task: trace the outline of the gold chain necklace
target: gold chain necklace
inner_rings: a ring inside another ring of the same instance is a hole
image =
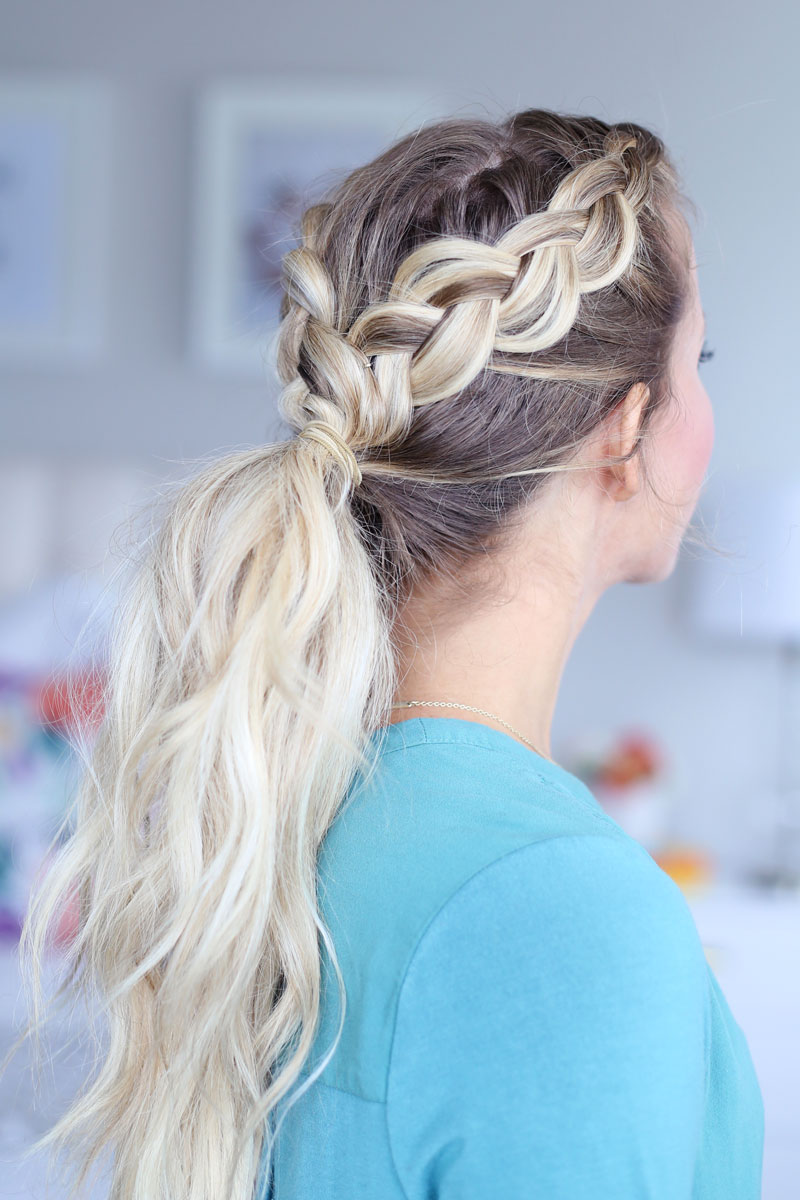
[[[517,730],[497,715],[476,707],[464,704],[435,701],[412,700],[393,704],[392,709],[416,706],[435,707],[445,707],[463,709],[487,716],[499,722],[507,728],[538,754],[549,761],[554,762],[549,756],[544,754]]]

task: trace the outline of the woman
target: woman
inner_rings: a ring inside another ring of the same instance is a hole
[[[703,482],[714,436],[709,398],[697,375],[705,333],[691,238],[676,173],[659,138],[638,125],[529,109],[499,122],[457,118],[425,126],[353,173],[302,218],[302,245],[287,254],[278,359],[282,414],[297,437],[223,458],[178,493],[117,620],[106,714],[79,797],[76,830],[43,888],[24,936],[38,954],[59,898],[77,881],[81,917],[71,960],[108,1000],[111,1040],[104,1071],[54,1132],[85,1139],[84,1163],[114,1146],[113,1196],[205,1200],[271,1195],[275,1200],[621,1198],[754,1200],[759,1194],[764,1108],[746,1042],[721,993],[680,889],[604,811],[586,786],[550,756],[550,724],[567,655],[599,596],[615,582],[664,580],[672,570]]]

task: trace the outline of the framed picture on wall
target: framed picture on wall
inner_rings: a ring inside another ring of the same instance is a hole
[[[294,78],[279,83],[219,83],[200,94],[195,117],[195,158],[194,215],[191,255],[190,343],[193,358],[201,365],[256,376],[271,373],[279,314],[282,256],[295,245],[301,211],[347,173],[435,115],[424,89],[403,86],[362,87],[342,82],[305,82]]]
[[[104,340],[106,270],[109,224],[111,97],[107,84],[93,79],[27,73],[0,76],[0,362],[20,365],[92,359],[101,351]]]

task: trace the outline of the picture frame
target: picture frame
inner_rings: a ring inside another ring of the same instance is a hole
[[[356,166],[369,160],[399,137],[436,115],[425,89],[408,84],[359,86],[346,81],[309,82],[293,77],[285,80],[220,82],[206,88],[197,99],[194,127],[194,215],[191,252],[190,355],[199,366],[254,377],[269,374],[274,362],[274,341],[279,321],[280,259],[293,244],[292,224],[304,207]]]
[[[102,80],[84,76],[24,73],[0,75],[0,362],[9,366],[92,361],[104,347],[107,303],[107,262],[110,215],[109,193],[111,176],[109,157],[113,116],[111,87]]]

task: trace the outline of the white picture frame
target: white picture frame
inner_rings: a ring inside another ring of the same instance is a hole
[[[5,365],[42,365],[95,360],[106,343],[107,263],[110,216],[109,196],[111,173],[109,159],[113,113],[111,88],[105,81],[83,76],[28,74],[0,74],[0,362]]]
[[[195,115],[194,188],[189,319],[190,356],[201,367],[255,377],[271,373],[274,366],[274,340],[279,320],[280,257],[297,242],[290,234],[291,222],[306,205],[351,170],[437,114],[424,89],[406,84],[365,87],[339,81],[328,84],[292,78],[281,81],[223,82],[208,86],[198,97]]]

